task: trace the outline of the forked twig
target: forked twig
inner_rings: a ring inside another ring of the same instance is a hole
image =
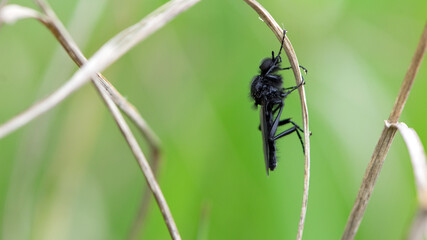
[[[308,196],[309,187],[310,169],[310,148],[309,135],[310,137],[309,124],[308,113],[306,99],[304,85],[301,85],[298,89],[300,97],[302,111],[303,123],[304,135],[305,163],[304,186],[302,206],[297,235],[297,240],[302,238],[306,214],[307,210]],[[283,38],[283,31],[267,10],[260,4],[254,0],[243,0],[256,11],[260,17],[268,26],[273,32],[276,36],[280,42]],[[298,60],[292,45],[287,36],[285,36],[283,46],[292,68],[295,78],[297,86],[302,82],[302,77],[299,66]]]
[[[353,208],[350,215],[344,232],[342,238],[343,240],[354,239],[362,219],[372,192],[390,146],[397,130],[395,127],[389,127],[385,126],[383,130],[367,168]],[[397,123],[410,92],[410,91],[426,50],[427,44],[427,23],[426,25],[408,70],[406,74],[388,121],[391,125]]]

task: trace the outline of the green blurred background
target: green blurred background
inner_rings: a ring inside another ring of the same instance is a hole
[[[224,1],[202,0],[137,46],[106,70],[104,74],[128,100],[136,106],[162,141],[162,160],[158,179],[183,239],[238,239],[295,239],[302,200],[304,158],[297,137],[292,134],[277,143],[279,163],[276,170],[266,177],[263,158],[261,136],[258,130],[259,116],[249,97],[249,83],[257,73],[260,60],[279,48],[279,42],[253,10],[242,1]],[[353,204],[364,172],[412,57],[427,18],[427,0],[393,1],[305,0],[300,1],[261,1],[263,5],[287,31],[301,64],[309,69],[306,86],[311,132],[311,183],[304,239],[340,239]],[[0,141],[0,231],[2,239],[125,239],[135,216],[146,183],[138,166],[114,121],[92,85],[88,84],[53,110]],[[70,78],[77,68],[45,27],[33,20],[26,20],[0,28],[0,123],[4,122],[55,90]],[[404,239],[418,205],[408,153],[401,137],[397,134],[382,170],[356,239]],[[94,0],[68,1],[50,0],[52,7],[88,57],[110,38],[160,6],[167,1],[128,1]],[[423,62],[400,120],[416,130],[422,141],[427,142],[427,95],[427,61]],[[157,206],[152,201],[142,233],[143,239],[168,239],[169,235]],[[302,124],[298,95],[294,94],[287,99],[284,115]],[[286,87],[295,85],[292,72],[283,73]],[[30,0],[11,2],[35,8]],[[201,212],[209,211],[202,225]],[[147,154],[146,143],[138,137]]]

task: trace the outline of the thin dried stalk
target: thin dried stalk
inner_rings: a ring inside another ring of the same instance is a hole
[[[1,239],[25,239],[30,238],[35,223],[32,220],[34,216],[34,209],[38,202],[34,202],[33,189],[35,186],[44,162],[46,162],[46,157],[43,153],[47,151],[52,151],[52,146],[49,147],[49,136],[53,131],[48,131],[54,118],[61,112],[59,111],[48,113],[42,120],[34,123],[25,128],[20,131],[19,143],[16,143],[16,152],[13,157],[7,159],[12,161],[9,182],[5,195],[4,212],[2,217],[3,223],[0,230],[2,236]],[[82,45],[86,45],[89,34],[96,24],[105,5],[106,0],[95,0],[91,1],[77,0],[74,8],[69,10],[72,16],[68,22],[70,28],[79,32],[79,40]],[[66,80],[73,68],[68,61],[64,62],[62,48],[60,44],[52,46],[48,46],[49,50],[54,50],[50,55],[47,66],[42,72],[41,80],[39,85],[32,88],[32,94],[36,99],[40,99],[40,96],[45,95],[46,90]],[[49,32],[42,30],[38,34],[34,34],[31,38],[37,38]],[[5,148],[4,142],[0,141],[0,150]],[[3,58],[11,57],[3,54]],[[95,3],[97,8],[92,8]],[[90,17],[86,14],[90,12]],[[0,82],[4,79],[0,78]]]
[[[383,130],[367,168],[353,208],[348,220],[345,230],[342,237],[343,240],[354,239],[362,219],[372,192],[390,146],[396,133],[397,129],[393,127],[392,128],[385,126]],[[392,124],[397,123],[407,99],[426,50],[427,44],[427,23],[423,32],[423,33],[403,82],[391,113],[389,117],[388,122]]]
[[[163,194],[147,161],[143,153],[125,120],[121,114],[120,111],[114,103],[109,97],[108,93],[102,86],[100,82],[94,80],[94,83],[100,91],[104,98],[106,103],[126,140],[128,143],[134,155],[137,160],[139,165],[150,188],[158,204],[172,239],[176,240],[180,240],[181,238],[179,234],[178,229]]]
[[[19,5],[13,4],[2,6],[0,3],[0,23],[5,23],[12,24],[19,20],[27,18],[34,18],[40,20],[41,20],[42,16],[40,13],[30,8],[24,7]]]
[[[0,3],[0,8],[7,4],[8,0],[1,0]]]
[[[131,240],[135,240],[140,238],[141,231],[145,224],[145,220],[147,216],[151,198],[150,190],[149,188],[145,188],[142,194],[137,214],[130,229],[128,239]],[[160,154],[159,149],[152,149],[151,154],[152,164],[151,162],[152,169],[156,178],[158,178],[159,167],[160,163]]]
[[[427,168],[426,157],[425,152],[420,139],[414,129],[408,127],[405,123],[401,123],[391,124],[386,121],[386,127],[392,127],[397,128],[401,134],[405,142],[409,152],[414,173],[415,182],[417,190],[418,202],[419,208],[408,235],[408,239],[413,240],[424,239],[427,228]]]
[[[427,238],[427,212],[425,209],[419,208],[417,211],[407,238],[409,240],[423,240]]]
[[[53,107],[84,84],[90,76],[93,78],[94,82],[104,99],[132,150],[143,172],[148,184],[154,195],[158,203],[171,235],[173,239],[181,239],[165,199],[141,150],[119,110],[110,97],[105,89],[106,86],[96,80],[100,75],[94,74],[98,71],[101,71],[121,56],[139,42],[162,26],[181,12],[185,10],[197,2],[197,0],[182,1],[178,0],[167,3],[137,24],[127,29],[104,45],[73,77],[73,78],[57,91],[40,103],[35,105],[27,111],[11,120],[0,127],[0,138],[22,126],[41,114]],[[84,57],[78,49],[74,42],[65,43],[64,35],[57,35],[64,47],[71,46],[75,51],[66,51],[74,55],[73,59],[80,65],[83,64]],[[40,7],[50,16],[54,16],[53,11],[42,1],[37,1]],[[52,19],[46,18],[40,19],[49,27],[55,27],[55,24],[49,24]],[[80,54],[80,58],[76,57]]]
[[[100,81],[98,85],[93,82],[98,91],[103,98],[104,102],[106,102],[105,96],[97,86],[102,86],[107,91],[114,102],[136,125],[146,140],[149,145],[151,153],[152,167],[155,177],[158,170],[160,151],[159,147],[160,143],[158,138],[148,125],[134,106],[124,98],[108,80],[101,74],[97,72],[97,79],[92,79],[92,81]],[[46,16],[41,21],[53,34],[64,48],[73,61],[80,67],[88,61],[84,56],[71,36],[63,25],[47,2],[41,1],[35,1],[43,11]],[[145,188],[141,200],[137,216],[134,221],[130,235],[130,239],[136,239],[138,236],[141,228],[146,217],[148,207],[151,199],[150,188]]]
[[[1,0],[0,3],[0,12],[2,8],[7,4],[8,0]],[[3,22],[0,18],[0,28],[2,26]]]
[[[303,85],[298,89],[301,103],[303,123],[304,135],[305,162],[304,185],[303,197],[301,213],[298,228],[297,239],[302,239],[303,232],[306,214],[307,210],[308,196],[309,187],[310,169],[310,145],[309,138],[310,134],[309,127],[309,122],[307,106],[304,86]],[[274,33],[280,42],[283,38],[283,31],[277,23],[265,8],[255,0],[243,0],[256,11],[260,17]],[[295,78],[297,86],[302,82],[302,77],[299,66],[298,60],[292,45],[287,36],[285,36],[283,46],[292,68]]]
[[[410,128],[404,123],[398,123],[392,124],[386,121],[386,127],[393,127],[398,129],[404,140],[408,149],[410,155],[411,161],[413,168],[418,197],[419,205],[423,208],[427,210],[427,166],[425,152],[420,139],[414,129]]]
[[[56,91],[46,98],[35,104],[25,111],[0,126],[0,139],[12,132],[49,110],[65,99],[72,93],[89,81],[90,77],[95,75],[96,72],[100,72],[106,68],[138,43],[156,31],[180,13],[184,11],[200,0],[172,0],[162,6],[153,12],[136,24],[126,29],[117,35],[101,47],[87,63],[74,74],[72,78]]]
[[[153,153],[159,151],[160,140],[144,120],[136,108],[121,95],[118,91],[101,73],[97,73],[97,79],[107,91],[114,102],[135,124],[146,139]],[[43,18],[39,19],[52,33],[63,47],[72,60],[80,67],[85,64],[87,60],[73,39],[49,5],[45,1],[35,1],[43,11],[45,15]]]

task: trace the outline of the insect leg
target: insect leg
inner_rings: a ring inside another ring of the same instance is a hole
[[[303,148],[303,152],[305,153],[304,144],[301,136],[299,132],[300,128],[295,124],[291,121],[292,122],[289,122],[294,124],[294,126],[286,130],[274,137],[274,141],[275,141],[282,137],[290,134],[294,132],[296,132],[301,144],[302,148]]]
[[[273,116],[281,106],[280,104],[278,105],[277,105],[275,109],[272,110]],[[279,125],[280,125],[280,124],[279,123]]]
[[[306,75],[308,72],[308,70],[304,67],[300,65],[299,66],[305,73]],[[292,69],[291,65],[290,67],[280,68],[280,70],[287,70]]]
[[[279,106],[279,111],[275,119],[271,128],[269,136],[271,137],[269,138],[274,138],[274,136],[276,132],[279,125],[280,118],[283,108],[283,103],[280,103]]]
[[[302,138],[299,132],[304,133],[303,129],[296,124],[296,123],[291,120],[291,118],[286,118],[288,119],[281,120],[278,125],[280,126],[291,123],[293,126],[293,127],[281,133],[274,137],[274,140],[276,140],[284,136],[288,135],[293,132],[296,131],[296,132],[298,136],[300,141],[303,148],[303,153],[304,151],[304,146]]]
[[[294,126],[282,132],[273,138],[274,141],[278,140],[280,138],[288,135],[296,131],[298,132],[296,127]]]
[[[302,79],[304,80],[297,85],[297,86],[286,88],[283,89],[286,90],[290,90],[286,92],[283,94],[283,98],[284,97],[288,95],[294,91],[294,90],[298,89],[301,85],[305,84],[304,79]]]
[[[276,106],[275,109],[272,110],[272,115],[274,115],[281,106],[280,104]],[[280,126],[284,124],[285,123],[280,123],[284,120],[280,121],[279,122],[278,126]],[[261,125],[259,125],[258,129],[261,130]]]
[[[299,131],[304,132],[301,128],[302,127],[299,127],[296,123],[291,120],[291,118],[287,118],[289,119],[285,119],[279,122],[279,126],[289,123],[290,123],[296,127]]]
[[[287,124],[291,122],[291,119],[290,121],[291,118],[286,118],[288,119],[280,120],[278,125],[281,126]]]

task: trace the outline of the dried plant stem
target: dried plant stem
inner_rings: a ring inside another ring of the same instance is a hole
[[[421,240],[426,239],[427,219],[427,210],[425,209],[419,208],[417,211],[407,238],[409,240]]]
[[[134,106],[124,98],[108,80],[101,74],[97,73],[97,78],[91,80],[103,98],[104,102],[106,102],[106,97],[111,97],[115,104],[133,121],[149,144],[152,162],[152,169],[155,176],[158,170],[160,152],[159,148],[160,142],[158,138],[148,125]],[[57,39],[75,63],[80,67],[88,61],[84,56],[71,36],[48,4],[43,1],[37,1],[37,3],[44,13],[46,17],[41,19],[41,21],[52,33]],[[129,239],[137,239],[139,231],[144,222],[151,197],[150,192],[150,188],[145,188],[141,200],[137,216],[134,221]],[[103,95],[99,86],[101,86],[108,92],[110,96]],[[100,84],[95,84],[94,81],[98,81]]]
[[[383,130],[367,168],[353,208],[350,215],[344,232],[342,238],[343,240],[354,239],[362,219],[372,192],[390,146],[397,130],[395,127],[389,127],[385,126]],[[400,116],[409,94],[417,72],[421,63],[426,50],[427,42],[427,23],[422,35],[409,68],[406,74],[393,108],[388,120],[388,122],[392,124],[396,123]]]
[[[101,71],[111,64],[139,42],[161,27],[180,13],[195,4],[199,0],[173,0],[167,3],[138,23],[123,31],[106,44],[87,62],[83,55],[50,8],[43,0],[36,0],[37,4],[42,8],[46,15],[39,18],[55,35],[66,50],[77,64],[83,67],[67,83],[47,98],[32,107],[26,111],[0,126],[0,138],[19,128],[41,114],[49,110],[67,97],[73,92],[86,83],[88,79],[92,79],[98,90],[111,112],[138,162],[150,188],[158,204],[170,233],[173,239],[181,239],[177,228],[165,199],[150,167],[129,127],[111,97],[114,95],[118,101],[118,105],[128,106],[128,111],[140,117],[141,129],[147,128],[142,119],[133,106],[123,100],[124,98],[99,74],[95,73]],[[152,133],[148,138],[154,138]],[[109,93],[106,89],[110,89]]]
[[[304,86],[303,85],[298,89],[300,97],[302,112],[304,135],[305,162],[304,185],[303,197],[301,213],[299,222],[297,235],[297,239],[302,239],[308,200],[309,183],[310,173],[310,143],[309,138],[310,134],[309,127],[309,122],[307,106]],[[277,23],[265,8],[255,0],[243,0],[257,12],[260,17],[268,26],[273,32],[276,36],[279,41],[281,41],[283,37],[283,31]],[[302,77],[297,57],[290,41],[287,36],[285,36],[283,46],[292,68],[295,78],[297,85],[302,82]]]
[[[121,114],[119,110],[112,100],[108,98],[108,94],[106,91],[98,81],[94,81],[103,96],[105,97],[106,103],[126,140],[128,143],[145,177],[149,187],[151,190],[158,204],[172,239],[179,240],[181,239],[176,225],[166,201],[162,192],[148,163],[143,153],[125,120]]]
[[[393,127],[398,129],[406,144],[410,157],[414,174],[416,189],[417,189],[418,203],[418,209],[410,230],[408,233],[408,238],[406,239],[412,240],[425,239],[427,227],[427,165],[425,152],[422,143],[414,129],[409,128],[405,123],[396,123],[392,124],[386,121],[386,127]]]
[[[97,72],[97,78],[92,79],[93,83],[109,108],[126,139],[129,144],[143,171],[150,188],[145,188],[137,218],[135,220],[133,226],[132,235],[134,239],[138,236],[139,230],[145,218],[150,198],[150,190],[153,192],[161,210],[170,233],[173,239],[180,239],[179,233],[165,199],[156,181],[153,173],[145,172],[151,168],[143,157],[142,152],[138,145],[132,146],[133,144],[137,143],[129,128],[121,115],[117,109],[116,105],[112,104],[110,98],[122,109],[138,127],[146,139],[150,146],[152,154],[153,164],[153,172],[157,172],[159,161],[159,140],[143,119],[135,107],[128,102],[114,87],[106,78]],[[41,0],[36,1],[40,7],[48,17],[48,21],[43,22],[51,31],[61,44],[70,56],[76,63],[80,67],[87,62],[87,60],[69,34],[58,19],[47,3]],[[157,193],[153,190],[158,189]]]
[[[181,239],[176,225],[173,219],[172,215],[161,190],[149,165],[143,153],[125,120],[121,114],[120,111],[114,103],[108,96],[108,92],[103,88],[100,82],[94,81],[95,85],[100,89],[100,93],[104,96],[105,101],[120,129],[125,138],[129,145],[134,155],[137,160],[139,165],[154,196],[158,204],[172,239]]]
[[[0,8],[1,8],[7,4],[8,0],[1,0],[0,3]],[[0,20],[0,28],[2,23]]]
[[[410,92],[416,75],[418,71],[426,51],[427,45],[427,22],[414,55],[411,63],[404,78],[403,82],[391,113],[388,119],[390,123],[397,123]]]
[[[410,157],[414,174],[416,189],[417,189],[418,205],[418,209],[414,219],[411,227],[408,233],[407,239],[412,240],[426,239],[427,221],[427,165],[425,152],[422,144],[420,139],[414,129],[409,128],[405,123],[401,123],[391,124],[386,121],[386,126],[394,127],[398,129],[406,144]]]
[[[139,203],[139,208],[133,223],[130,229],[129,235],[128,238],[130,240],[135,240],[140,238],[140,236],[143,226],[144,228],[144,223],[148,213],[148,208],[150,204],[151,196],[150,191],[152,191],[148,188],[145,188],[142,194],[140,204]],[[160,152],[156,149],[152,149],[151,154],[152,163],[151,164],[152,169],[156,178],[158,178],[158,174],[160,162]]]
[[[397,123],[392,124],[387,121],[385,121],[386,127],[393,127],[398,129],[406,144],[409,153],[414,174],[415,182],[416,187],[417,191],[419,205],[424,209],[427,210],[427,165],[425,153],[423,146],[419,137],[414,129],[410,128],[403,122]]]
[[[138,43],[156,31],[180,13],[197,3],[200,0],[171,0],[134,25],[124,30],[101,47],[82,68],[77,71],[72,78],[56,91],[46,98],[35,104],[25,111],[0,126],[0,138],[5,136],[26,124],[47,111],[54,107],[86,83],[96,72],[100,72],[106,68],[111,64],[118,59]]]
[[[99,81],[107,91],[114,102],[135,124],[147,140],[148,143],[153,152],[158,151],[160,141],[156,135],[151,129],[134,106],[124,98],[110,82],[101,74],[97,72],[97,79],[93,79],[92,81]],[[46,2],[38,0],[37,3],[43,11],[45,15],[41,20],[41,21],[52,33],[63,47],[72,60],[80,67],[85,64],[87,60],[69,33]]]

